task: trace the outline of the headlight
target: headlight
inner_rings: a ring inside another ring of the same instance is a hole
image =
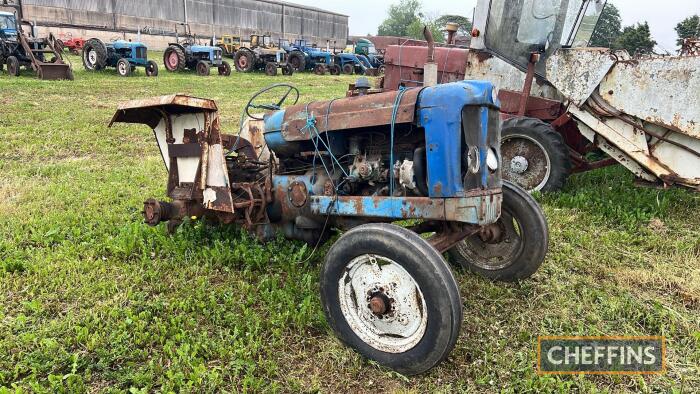
[[[496,171],[498,168],[499,163],[498,162],[498,157],[494,149],[490,147],[487,154],[486,163],[488,167],[491,171]]]

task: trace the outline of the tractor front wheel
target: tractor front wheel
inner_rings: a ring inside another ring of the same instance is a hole
[[[185,54],[181,48],[175,45],[171,45],[165,50],[164,55],[164,64],[166,69],[171,72],[182,71],[185,69],[185,60],[186,62]]]
[[[342,66],[342,70],[343,74],[352,75],[354,72],[354,65],[350,63],[347,63]]]
[[[197,74],[200,76],[209,76],[211,67],[210,63],[206,61],[201,60],[197,63],[196,68]]]
[[[222,61],[222,63],[218,68],[218,74],[222,76],[230,76],[232,71],[231,67],[229,63],[225,61]]]
[[[294,71],[294,69],[292,65],[288,63],[283,66],[282,67],[282,74],[286,76],[290,76],[293,75]]]
[[[364,356],[406,375],[420,374],[432,368],[446,358],[455,345],[459,334],[462,320],[462,305],[457,283],[441,254],[419,235],[405,228],[390,224],[369,224],[356,227],[339,238],[327,254],[320,278],[321,298],[325,315],[331,328],[342,341]]]
[[[313,70],[314,74],[319,75],[324,75],[326,72],[326,66],[323,64],[316,64]]]
[[[497,222],[484,228],[483,231],[469,237],[448,251],[454,261],[464,268],[490,279],[510,282],[528,278],[540,267],[547,253],[549,236],[547,222],[542,210],[535,199],[521,187],[508,181],[503,181],[503,199],[501,216]]]
[[[9,76],[16,77],[20,75],[20,65],[18,59],[14,56],[9,56],[6,61],[7,69]]]
[[[274,62],[268,62],[265,67],[265,74],[269,76],[276,76],[278,71],[278,64]]]
[[[538,119],[522,117],[515,117],[503,122],[501,139],[502,173],[503,179],[516,183],[528,191],[557,191],[563,187],[571,169],[571,163],[567,147],[561,135],[549,124]]]
[[[116,66],[117,72],[120,76],[125,77],[126,77],[130,76],[132,72],[132,68],[130,63],[127,59],[123,58],[122,58],[120,59],[119,59]]]
[[[146,65],[145,68],[146,75],[149,77],[154,77],[158,76],[159,68],[158,70],[158,65],[155,61],[151,60],[149,60]]]
[[[255,57],[253,53],[246,49],[241,49],[236,52],[234,56],[234,66],[238,72],[252,72],[254,68],[255,64]]]
[[[336,76],[341,74],[341,68],[340,66],[336,64],[333,64],[329,66],[329,73],[332,75],[336,75]]]

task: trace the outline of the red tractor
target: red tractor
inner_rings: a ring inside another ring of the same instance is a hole
[[[68,49],[69,52],[74,55],[80,55],[84,46],[85,42],[84,38],[73,38],[69,33],[68,35],[64,35],[57,41],[59,46],[60,50]]]

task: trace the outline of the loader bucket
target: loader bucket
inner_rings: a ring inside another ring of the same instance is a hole
[[[39,79],[46,80],[73,80],[73,74],[71,69],[69,65],[64,63],[40,63],[36,65],[37,69],[36,73]]]

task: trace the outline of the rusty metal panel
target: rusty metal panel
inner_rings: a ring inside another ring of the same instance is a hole
[[[422,86],[423,78],[423,69],[427,60],[428,46],[415,46],[407,45],[401,46],[389,45],[385,53],[385,62],[386,68],[384,82],[384,89],[397,89],[399,85],[408,86]],[[438,83],[446,83],[464,80],[467,61],[468,49],[452,47],[436,47],[434,52],[435,62],[438,68]]]
[[[453,221],[483,225],[495,223],[500,216],[502,197],[500,190],[494,194],[456,198],[401,197],[397,198],[374,196],[311,196],[311,212],[321,215],[332,214],[338,216],[349,216],[400,219],[429,219]]]
[[[307,126],[307,116],[314,116],[316,123],[316,127],[321,133],[330,130],[342,130],[378,126],[385,126],[390,124],[395,101],[398,93],[394,91],[369,95],[338,99],[331,102],[317,102],[306,105],[298,105],[290,107],[286,110],[282,127],[282,134],[285,140],[290,141],[309,140],[312,136]],[[400,104],[396,119],[397,124],[414,122],[417,99],[421,89],[410,89],[405,92]]]
[[[547,60],[546,69],[547,79],[567,98],[578,106],[582,106],[585,102],[597,88],[606,75],[618,60],[623,60],[619,56],[624,56],[622,52],[618,57],[614,55],[607,48],[576,48],[574,49],[560,49]]]
[[[700,57],[690,56],[688,57],[667,57],[639,59],[633,62],[622,62],[615,65],[600,85],[600,94],[610,105],[622,112],[695,138],[700,138]]]

